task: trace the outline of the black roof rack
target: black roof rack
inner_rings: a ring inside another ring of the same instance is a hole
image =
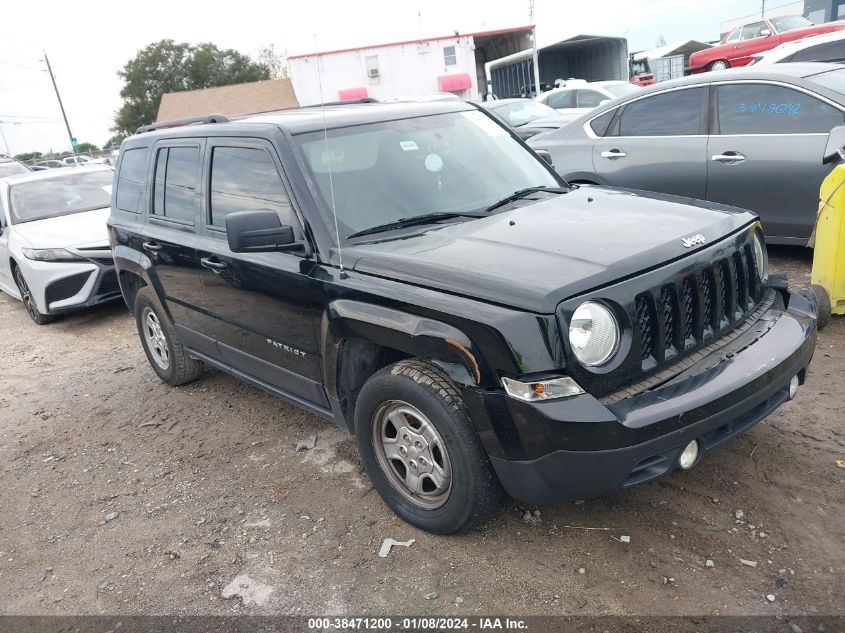
[[[314,104],[306,106],[302,106],[302,108],[309,108],[330,107],[346,105],[381,103],[379,100],[371,97],[364,97],[364,98],[342,101],[337,101]]]
[[[136,134],[140,134],[161,129],[165,129],[170,128],[193,124],[222,123],[231,121],[226,115],[220,114],[209,114],[200,116],[177,119],[153,123],[147,125],[141,126],[136,130]]]

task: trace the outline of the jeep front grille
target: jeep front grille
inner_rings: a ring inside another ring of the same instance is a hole
[[[644,369],[651,368],[694,348],[732,328],[754,310],[762,284],[757,277],[752,254],[747,246],[739,248],[725,257],[670,282],[640,294],[635,299],[635,340],[639,342],[639,349]]]

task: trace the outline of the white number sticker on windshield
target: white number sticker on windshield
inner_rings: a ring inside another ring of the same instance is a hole
[[[414,141],[400,141],[399,143],[402,150],[407,152],[408,151],[413,151],[418,150],[418,144]]]

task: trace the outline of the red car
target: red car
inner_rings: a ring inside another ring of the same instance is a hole
[[[686,70],[691,73],[697,73],[713,70],[721,70],[731,67],[748,65],[752,60],[754,55],[773,48],[787,41],[796,40],[815,35],[845,29],[845,20],[815,25],[804,17],[795,15],[788,15],[756,21],[736,27],[725,36],[717,46],[693,53],[689,58],[689,65]]]

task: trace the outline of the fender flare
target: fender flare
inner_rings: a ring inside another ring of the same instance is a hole
[[[484,370],[481,364],[479,351],[468,336],[457,328],[444,322],[376,304],[354,300],[338,299],[330,303],[323,315],[321,326],[321,342],[323,349],[323,373],[327,390],[333,396],[337,396],[338,357],[342,342],[347,339],[359,339],[429,360],[440,367],[457,383],[470,387],[478,387],[481,383]]]
[[[113,256],[118,273],[118,279],[124,299],[131,312],[132,308],[127,300],[126,291],[121,283],[122,273],[131,273],[141,278],[147,286],[151,287],[156,295],[160,298],[164,297],[164,290],[154,270],[153,263],[147,255],[124,245],[118,245],[113,252]],[[162,307],[169,319],[173,322],[173,318],[165,301],[161,301]]]

